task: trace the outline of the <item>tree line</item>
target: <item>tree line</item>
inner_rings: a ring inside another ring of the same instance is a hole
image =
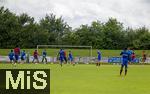
[[[56,17],[56,15],[52,14],[48,14],[37,22],[34,18],[25,13],[23,13],[19,15],[17,15],[9,10],[9,9],[2,7],[0,7],[0,48],[10,48],[14,47],[18,45],[23,48],[35,48],[37,44],[38,45],[48,45],[53,44],[58,45],[89,45],[94,47],[92,48],[101,49],[121,49],[125,47],[130,47],[136,49],[150,49],[150,34],[149,29],[143,26],[135,29],[131,28],[125,28],[121,22],[117,21],[117,19],[113,18],[108,18],[110,19],[106,22],[102,22],[98,20],[97,21],[93,21],[90,25],[82,25],[77,28],[74,29],[66,23],[62,17]]]

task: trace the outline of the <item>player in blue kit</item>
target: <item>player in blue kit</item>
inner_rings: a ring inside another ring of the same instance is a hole
[[[62,64],[64,60],[64,53],[63,49],[60,49],[59,54],[58,52],[60,63],[60,64],[62,68]]]
[[[8,56],[10,60],[10,63],[14,63],[14,54],[13,50],[11,50]]]
[[[26,59],[26,54],[24,49],[21,53],[21,63],[24,63]]]
[[[127,48],[125,48],[120,54],[122,57],[122,62],[120,71],[120,75],[121,75],[124,67],[125,65],[125,75],[127,75],[127,71],[129,58],[129,54],[127,50]]]
[[[99,51],[98,50],[97,55],[98,53],[97,60],[96,66],[100,66],[101,56],[101,52]]]
[[[71,64],[73,64],[74,67],[75,65],[75,63],[73,61],[73,56],[71,51],[69,51],[69,53],[68,60],[69,60]]]
[[[42,53],[42,62],[44,62],[44,59],[47,64],[47,57],[46,59],[47,53],[45,49]]]

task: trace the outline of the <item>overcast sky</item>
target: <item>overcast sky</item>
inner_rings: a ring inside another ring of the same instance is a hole
[[[4,1],[0,4],[3,5],[8,8],[12,11],[18,14],[23,13],[27,13],[31,16],[35,17],[36,21],[37,21],[46,15],[46,14],[53,13],[59,17],[60,16],[62,16],[68,24],[75,28],[75,27],[79,27],[82,24],[90,24],[92,21],[99,20],[103,22],[107,21],[109,17],[113,17],[116,18],[126,26],[134,27],[135,28],[141,26],[145,26],[149,28],[150,28],[150,0],[5,0],[0,0],[0,1]]]

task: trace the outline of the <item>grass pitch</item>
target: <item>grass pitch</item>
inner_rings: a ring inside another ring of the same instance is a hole
[[[38,68],[43,69],[47,68],[51,69],[51,80],[50,78],[51,86],[51,94],[150,94],[150,66],[148,65],[129,65],[128,72],[127,76],[119,76],[120,65],[102,65],[102,66],[98,68],[94,65],[80,65],[80,64],[73,67],[72,65],[65,65],[62,67],[61,67],[57,64],[17,64],[15,68],[12,64],[0,64],[0,69],[10,69],[14,68],[19,69],[25,69],[29,68],[30,69],[34,69]]]

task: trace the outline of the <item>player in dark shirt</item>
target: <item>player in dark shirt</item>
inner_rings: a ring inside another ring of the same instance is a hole
[[[42,62],[44,62],[44,59],[47,64],[47,57],[46,59],[47,53],[45,49],[42,53]]]
[[[38,55],[39,55],[36,49],[33,54],[33,58],[34,57],[32,62],[33,64],[36,59],[36,63],[35,64],[39,63]]]

